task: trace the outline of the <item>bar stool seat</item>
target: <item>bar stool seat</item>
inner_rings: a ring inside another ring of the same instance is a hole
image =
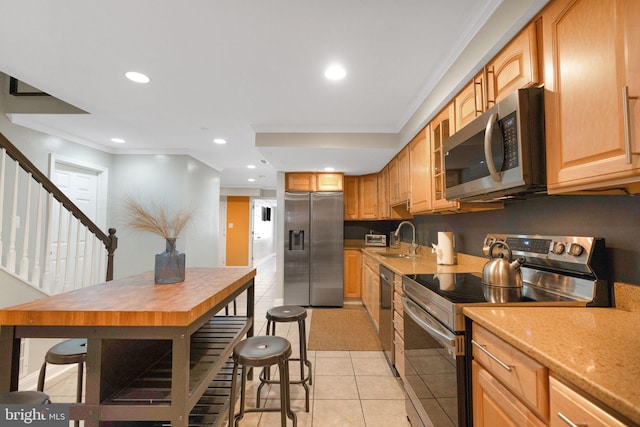
[[[0,404],[10,404],[27,405],[46,404],[51,403],[49,396],[47,394],[37,391],[14,391],[10,392],[0,393]]]
[[[292,352],[290,342],[282,337],[272,336],[254,336],[241,341],[235,346],[232,353],[233,364],[232,378],[230,396],[229,427],[237,425],[247,412],[270,412],[281,411],[281,427],[286,427],[286,418],[292,419],[294,427],[297,425],[296,415],[290,409],[289,371],[288,362]],[[280,372],[280,408],[253,408],[245,409],[245,399],[248,368],[267,367],[277,365]],[[238,368],[242,367],[239,414],[234,413],[233,406],[235,405]]]
[[[63,365],[72,364],[78,364],[77,388],[76,393],[76,402],[82,402],[83,378],[83,371],[87,353],[86,352],[87,339],[83,338],[72,339],[68,339],[57,344],[50,348],[47,353],[39,374],[37,390],[41,392],[44,390],[44,386],[47,364]]]
[[[266,313],[267,323],[267,335],[275,336],[276,332],[276,323],[298,322],[299,344],[300,358],[289,358],[290,361],[300,361],[300,380],[292,380],[289,384],[301,384],[305,390],[305,406],[306,412],[309,412],[309,385],[312,385],[312,365],[307,356],[306,337],[306,329],[305,320],[307,316],[307,312],[304,307],[292,305],[271,307]],[[266,384],[273,384],[279,382],[270,379],[270,370],[267,366],[260,374],[260,384],[258,388],[257,405],[260,406],[260,390]],[[305,365],[308,370],[305,374]]]

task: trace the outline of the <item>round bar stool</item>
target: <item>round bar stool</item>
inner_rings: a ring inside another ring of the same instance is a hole
[[[0,404],[29,404],[47,404],[51,403],[49,396],[47,394],[37,391],[13,391],[11,392],[0,393]]]
[[[308,385],[312,385],[312,366],[307,356],[306,337],[305,320],[307,316],[307,312],[304,307],[291,305],[271,307],[266,313],[267,323],[267,335],[275,336],[276,332],[276,323],[298,322],[299,344],[300,358],[291,358],[290,361],[300,361],[300,380],[292,380],[289,384],[302,384],[305,390],[305,406],[306,412],[309,412],[309,389]],[[270,379],[270,368],[264,368],[260,375],[260,384],[258,388],[257,406],[260,407],[260,390],[266,384],[273,384],[279,382]],[[305,364],[308,369],[308,375],[305,374]]]
[[[64,340],[49,349],[45,356],[45,360],[40,371],[38,381],[37,390],[41,392],[44,390],[44,385],[47,363],[59,365],[74,364],[78,363],[78,369],[76,399],[77,403],[82,401],[83,380],[83,370],[87,355],[86,351],[87,339],[83,338]]]
[[[290,342],[282,337],[270,336],[254,336],[241,341],[235,346],[232,353],[233,367],[230,396],[229,427],[237,426],[239,421],[243,418],[245,413],[252,412],[281,412],[281,426],[286,427],[287,417],[293,421],[293,427],[297,426],[296,415],[291,411],[290,404],[289,375],[289,357],[292,352]],[[269,367],[277,364],[280,374],[280,408],[253,408],[245,409],[245,402],[247,375],[248,368]],[[242,367],[239,413],[235,414],[233,409],[236,398],[237,374],[240,366]]]

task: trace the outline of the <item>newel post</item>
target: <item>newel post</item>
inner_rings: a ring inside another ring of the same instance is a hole
[[[106,248],[108,252],[107,262],[106,281],[110,281],[113,280],[113,271],[114,267],[113,263],[114,259],[114,253],[117,247],[117,243],[118,239],[115,234],[117,230],[114,228],[108,228],[109,236],[109,242]]]

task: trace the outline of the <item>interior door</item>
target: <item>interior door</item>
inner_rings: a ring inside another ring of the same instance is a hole
[[[89,271],[92,269],[84,269],[86,244],[92,244],[87,242],[87,234],[84,227],[76,227],[77,221],[70,221],[70,213],[55,206],[51,210],[52,219],[52,237],[50,250],[52,263],[51,268],[56,278],[60,275],[55,272],[70,271]],[[52,182],[95,223],[98,215],[98,172],[80,167],[64,163],[56,163],[52,176]],[[76,275],[73,283],[56,284],[59,289],[61,285],[65,288],[75,288],[75,284],[86,278],[82,275]]]

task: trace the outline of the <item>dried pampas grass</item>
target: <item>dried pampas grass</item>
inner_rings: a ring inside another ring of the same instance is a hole
[[[124,201],[124,205],[127,215],[127,221],[129,228],[141,231],[147,231],[161,236],[166,239],[177,238],[191,220],[194,214],[193,210],[179,210],[174,214],[168,211],[166,206],[156,203],[151,203],[149,207],[143,206],[139,201],[132,197],[127,197]]]

